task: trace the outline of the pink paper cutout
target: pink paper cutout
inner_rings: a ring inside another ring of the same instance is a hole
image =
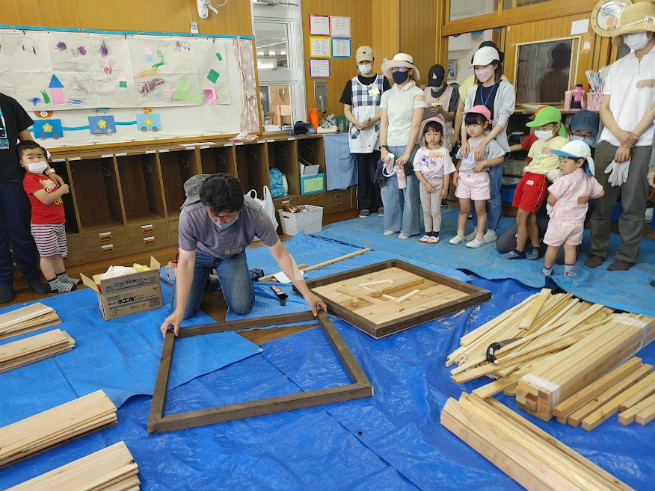
[[[209,104],[213,103],[217,98],[215,89],[205,89],[203,90],[205,97],[205,98],[208,104]]]

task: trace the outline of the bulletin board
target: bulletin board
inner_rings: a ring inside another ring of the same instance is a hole
[[[14,98],[25,108],[35,121],[32,131],[37,139],[51,140],[43,145],[51,147],[228,134],[259,130],[252,37],[209,36],[176,34],[35,28],[0,28],[0,91]]]

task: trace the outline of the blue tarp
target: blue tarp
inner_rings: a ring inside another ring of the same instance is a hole
[[[655,316],[655,288],[648,285],[655,277],[655,241],[647,239],[642,240],[638,263],[628,271],[610,272],[605,269],[613,260],[614,254],[620,243],[620,236],[612,234],[609,252],[610,260],[600,267],[591,270],[583,265],[590,247],[589,231],[585,231],[581,254],[576,264],[577,277],[564,277],[563,266],[555,265],[553,278],[548,280],[542,275],[543,257],[536,261],[524,260],[502,260],[493,243],[477,249],[466,248],[464,243],[452,245],[447,241],[455,235],[458,210],[445,208],[442,212],[442,224],[441,241],[437,244],[421,244],[416,236],[406,240],[398,240],[397,235],[383,236],[382,217],[372,216],[365,219],[356,219],[325,226],[319,236],[341,241],[361,247],[370,247],[383,250],[429,263],[471,271],[487,279],[515,279],[528,286],[539,288],[555,284],[566,291],[589,302],[600,303],[616,309]],[[513,218],[502,217],[500,230],[504,231],[512,225]],[[468,231],[473,229],[469,222]]]
[[[537,291],[514,280],[490,281],[468,275],[472,283],[493,292],[491,301],[376,341],[337,317],[330,317],[374,386],[375,397],[150,436],[145,430],[151,397],[134,396],[118,409],[119,424],[16,464],[0,472],[0,488],[12,485],[124,439],[138,463],[144,489],[271,488],[294,489],[422,489],[475,487],[486,489],[519,489],[510,479],[439,424],[439,413],[448,397],[458,397],[462,390],[470,391],[485,381],[475,381],[460,385],[451,382],[445,363],[446,355],[455,349],[461,336]],[[166,412],[170,413],[348,383],[347,375],[318,327],[264,344],[262,353],[194,379],[169,391]],[[553,422],[545,423],[518,412],[636,489],[649,489],[655,470],[655,426],[619,426],[615,416],[590,433]],[[353,250],[324,240],[300,235],[287,245],[296,258],[308,247],[321,261]],[[248,250],[251,268],[265,263],[266,249]],[[655,363],[655,345],[648,346],[639,354],[645,362]],[[23,403],[32,404],[40,395],[31,390],[22,394]],[[501,396],[501,400],[515,409],[515,401]],[[174,361],[174,366],[188,362],[187,357]],[[427,269],[438,270],[434,265],[423,264]],[[21,369],[9,373],[16,378]],[[258,289],[258,303],[263,291]]]

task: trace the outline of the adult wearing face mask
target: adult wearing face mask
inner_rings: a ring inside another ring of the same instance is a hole
[[[379,147],[380,117],[380,103],[383,93],[390,88],[390,84],[384,76],[374,73],[372,69],[374,58],[373,49],[369,46],[360,46],[356,52],[356,61],[359,74],[347,82],[343,91],[340,102],[344,104],[344,114],[349,123],[349,147],[356,160],[358,177],[357,196],[359,214],[361,218],[369,217],[371,211],[381,210],[382,205],[379,188],[374,182],[375,166],[380,157]]]
[[[244,250],[256,236],[266,245],[280,268],[302,295],[314,314],[319,310],[326,310],[325,304],[309,290],[295,262],[278,238],[273,222],[260,205],[248,196],[244,197],[240,181],[229,174],[222,173],[211,175],[203,174],[194,176],[184,183],[186,198],[180,214],[178,234],[179,253],[173,301],[173,313],[166,318],[160,328],[163,334],[172,327],[177,337],[181,321],[198,312],[209,275],[216,269],[227,306],[234,313],[245,316],[254,306],[254,292]]]
[[[398,239],[406,239],[419,233],[420,184],[413,170],[411,160],[414,154],[424,110],[427,107],[424,92],[415,84],[420,78],[419,70],[413,65],[413,56],[403,53],[398,53],[390,60],[385,61],[382,65],[382,71],[387,78],[392,78],[395,83],[391,89],[383,94],[381,105],[381,128],[380,133],[381,159],[384,164],[384,174],[388,176],[381,188],[381,192],[384,208],[384,235],[398,234]]]
[[[570,134],[569,138],[571,141],[580,140],[587,144],[592,150],[592,157],[596,143],[596,138],[599,130],[600,118],[598,114],[587,110],[582,110],[573,115],[569,122],[569,126]]]
[[[496,49],[490,46],[483,46],[474,55],[471,66],[474,70],[476,84],[467,93],[465,103],[465,111],[476,105],[484,105],[489,109],[492,115],[492,129],[486,135],[483,140],[473,151],[475,161],[482,160],[487,143],[494,139],[505,152],[510,152],[506,131],[509,118],[514,113],[516,96],[514,86],[502,78],[502,66],[499,53]],[[487,230],[483,236],[483,243],[489,243],[495,241],[502,211],[501,193],[503,165],[491,167],[490,174],[490,186],[491,196],[487,204],[488,217]],[[460,152],[463,157],[467,156],[470,150],[465,126],[461,127],[461,147]],[[475,230],[467,236],[467,240],[475,238],[477,231]]]
[[[630,53],[618,60],[610,66],[604,85],[600,116],[605,126],[597,143],[595,159],[596,164],[595,177],[604,186],[605,196],[595,201],[590,222],[591,234],[591,253],[584,265],[593,268],[602,265],[606,258],[610,239],[610,224],[611,214],[620,192],[623,211],[619,219],[620,246],[616,253],[615,260],[607,269],[611,271],[627,270],[637,262],[641,239],[648,192],[647,175],[653,141],[653,109],[655,100],[655,4],[648,2],[639,2],[627,6],[620,17],[618,28],[613,35],[622,37],[623,42],[631,49]]]
[[[446,73],[443,66],[438,64],[431,67],[428,76],[428,85],[424,91],[426,98],[427,109],[424,112],[424,119],[423,124],[430,120],[437,121],[442,125],[444,132],[442,136],[442,140],[448,149],[452,149],[453,123],[459,102],[459,91],[446,83]]]
[[[30,231],[30,205],[22,185],[24,171],[19,165],[16,147],[18,141],[33,140],[28,128],[33,124],[33,120],[16,100],[0,92],[0,214],[2,219],[0,226],[0,303],[7,303],[13,300],[15,295],[13,285],[14,263],[15,259],[30,287],[33,291],[43,294],[52,292],[50,286],[39,279],[41,275],[37,265],[37,249]],[[45,173],[62,186],[63,181],[48,164]],[[13,250],[13,258],[10,249],[10,242]]]

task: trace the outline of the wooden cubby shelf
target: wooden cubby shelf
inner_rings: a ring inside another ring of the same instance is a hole
[[[294,137],[286,135],[268,135],[255,142],[237,143],[221,140],[199,144],[195,146],[151,142],[141,145],[78,151],[74,148],[53,150],[53,165],[58,173],[71,186],[71,194],[64,196],[69,248],[68,264],[74,265],[109,257],[115,257],[152,250],[176,244],[180,208],[185,199],[183,184],[190,177],[202,173],[229,172],[240,179],[244,194],[253,188],[261,198],[264,186],[270,186],[270,168],[277,168],[287,177],[288,195],[274,200],[275,208],[279,208],[282,200],[289,199],[295,204],[311,204],[325,207],[325,213],[351,208],[354,202],[354,187],[348,190],[301,195],[299,161],[319,166],[319,172],[326,173],[323,138],[317,135]]]

